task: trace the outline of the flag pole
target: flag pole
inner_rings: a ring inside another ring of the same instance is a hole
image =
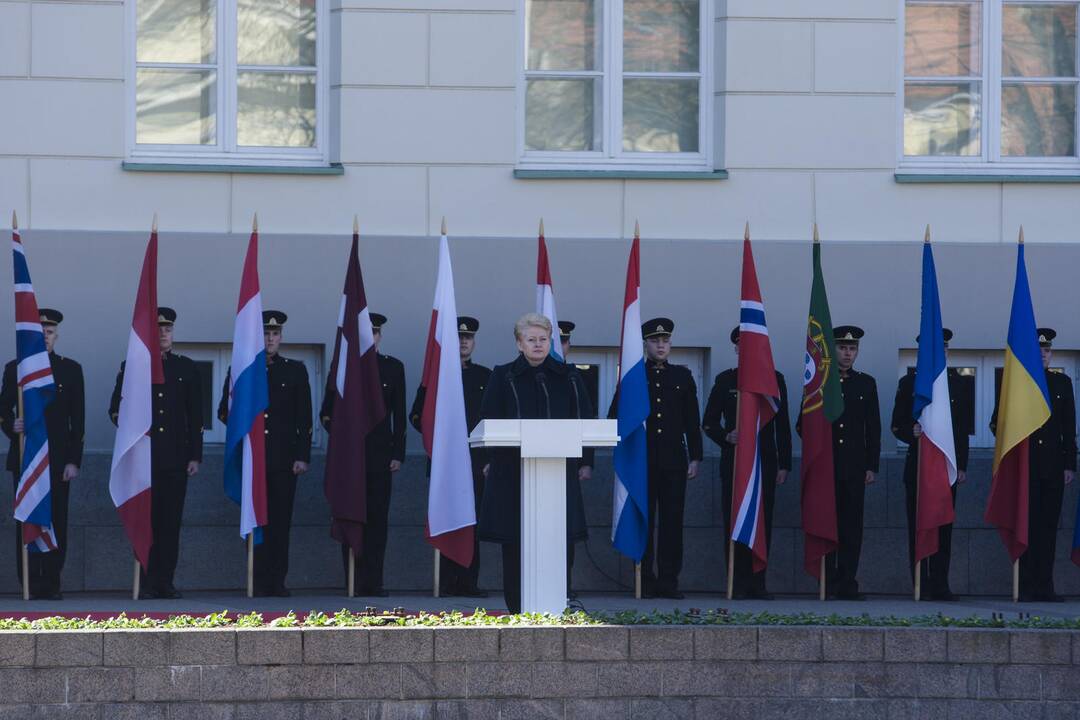
[[[919,451],[916,449],[916,471],[914,521],[915,526],[914,533],[915,546],[917,549],[918,533],[918,507],[919,492],[921,481],[921,464],[919,460]],[[921,599],[921,572],[922,560],[917,560],[915,564],[914,573],[914,601],[919,602]],[[930,244],[930,225],[928,224],[925,231],[924,238],[924,243]],[[921,443],[921,436],[915,440]]]
[[[726,597],[729,601],[733,599],[734,577],[734,541],[729,535],[728,540],[727,584],[726,593]],[[739,406],[741,398],[736,392],[736,433],[738,433]],[[734,521],[734,506],[731,510],[732,523]],[[732,503],[734,503],[734,487],[732,488]],[[729,533],[732,528],[728,527]]]
[[[1019,559],[1013,561],[1012,566],[1012,579],[1013,583],[1012,588],[1012,601],[1015,603],[1019,602]]]
[[[25,542],[25,538],[20,531],[22,579],[22,592],[24,601],[28,601],[30,597],[29,588],[28,550]],[[18,391],[18,415],[20,419],[24,419],[23,389],[19,386]],[[25,428],[20,434],[20,450],[19,455],[20,469],[25,451]],[[13,212],[13,230],[17,229],[17,222]],[[22,527],[22,523],[20,523],[20,530]]]
[[[635,599],[639,600],[642,599],[642,576],[641,563],[637,562],[635,565]]]
[[[355,596],[355,552],[350,546],[349,551],[349,558],[347,574],[347,597],[352,598]]]
[[[133,585],[132,598],[134,600],[138,600],[140,593],[141,569],[137,556],[134,560]]]
[[[441,573],[440,560],[441,555],[438,548],[434,548],[433,589],[433,598],[440,598],[440,571]]]
[[[247,597],[250,598],[254,597],[254,575],[253,571],[254,561],[254,540],[253,542],[254,531],[248,533],[247,542]]]
[[[820,560],[819,585],[819,601],[825,601],[827,596],[826,579],[826,556],[823,554]],[[820,244],[820,239],[818,226],[816,222],[813,225],[813,244]]]

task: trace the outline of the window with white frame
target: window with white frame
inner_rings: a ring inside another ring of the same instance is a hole
[[[522,164],[533,166],[602,165],[704,167],[710,165],[710,128],[712,112],[709,17],[710,0],[524,0],[524,69],[520,82],[519,107]]]
[[[904,18],[902,165],[1002,172],[1075,172],[1079,167],[1077,101],[1080,76],[1077,36],[1079,3],[1074,0],[906,0]]]
[[[129,89],[129,155],[132,159],[149,158],[196,162],[258,163],[265,161],[308,163],[327,162],[326,101],[326,0],[136,0],[130,3],[134,38]]]

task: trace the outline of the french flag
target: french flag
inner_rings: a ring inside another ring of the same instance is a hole
[[[562,354],[559,339],[559,329],[553,290],[553,286],[544,234],[543,222],[541,219],[538,241],[536,312],[550,320],[552,327],[552,335],[550,351],[550,355],[562,362],[566,361]]]
[[[421,422],[424,446],[431,460],[427,528],[428,542],[457,564],[467,567],[473,563],[475,516],[472,464],[468,441],[468,435],[462,379],[453,273],[445,228],[440,241],[438,272],[422,380],[426,390]]]
[[[775,415],[779,406],[779,391],[763,305],[747,227],[744,240],[740,313],[740,328],[737,379],[738,403],[737,427],[738,435],[734,467],[734,489],[732,501],[732,540],[750,548],[753,556],[753,570],[758,573],[767,566],[767,552],[763,503],[763,483],[760,450],[760,431]]]
[[[258,233],[255,227],[250,237],[241,280],[231,359],[228,417],[225,448],[224,487],[226,495],[240,506],[240,535],[245,538],[255,531],[255,542],[262,540],[257,529],[267,524],[267,492],[266,488],[264,414],[268,407],[268,382],[261,298],[258,274]]]
[[[645,552],[648,530],[647,440],[646,422],[650,412],[650,402],[641,340],[640,281],[640,240],[636,232],[629,256],[625,291],[617,397],[617,421],[619,441],[614,450],[615,476],[612,527],[612,541],[615,548],[636,562],[640,562]]]
[[[152,385],[165,383],[158,339],[156,279],[158,242],[156,220],[146,249],[135,304],[126,357],[109,483],[110,494],[137,559],[143,567],[147,567],[152,540],[151,511],[151,443],[149,435],[152,423]]]
[[[33,551],[47,552],[58,548],[52,523],[50,462],[45,410],[55,397],[56,390],[49,357],[46,347],[38,308],[21,239],[13,218],[13,244],[17,366],[17,383],[22,396],[21,415],[24,421],[23,443],[20,460],[20,475],[14,499],[14,518],[22,524],[22,541]]]
[[[919,561],[939,552],[939,527],[954,522],[954,512],[950,488],[956,481],[957,474],[942,320],[936,273],[928,229],[923,251],[922,296],[920,339],[915,377],[913,414],[922,429],[918,452],[918,475],[916,521],[915,558]]]

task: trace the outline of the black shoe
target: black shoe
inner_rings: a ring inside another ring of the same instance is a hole
[[[274,594],[272,590],[268,588],[256,586],[253,591],[253,597],[269,597]]]
[[[568,590],[567,592],[567,596],[568,600],[575,600],[578,598],[578,594],[572,590]]]
[[[1020,592],[1018,596],[1018,602],[1028,603],[1037,601],[1037,597],[1033,593],[1027,592]]]
[[[141,588],[138,596],[140,600],[148,600],[159,599],[160,596],[157,591],[149,588]]]
[[[380,586],[379,588],[363,589],[356,594],[365,597],[388,597],[390,593]]]
[[[959,596],[953,593],[949,590],[944,590],[933,594],[932,599],[937,601],[946,602],[955,602],[959,600]]]
[[[474,598],[484,598],[488,597],[488,592],[482,590],[476,587],[469,587],[460,589],[458,594],[463,597]]]
[[[182,594],[170,583],[168,586],[158,591],[156,595],[160,598],[169,599],[178,599],[182,598]]]
[[[770,601],[774,599],[773,594],[769,592],[764,588],[753,589],[749,594],[753,599]]]
[[[662,598],[679,600],[685,598],[684,594],[676,588],[668,588],[658,591],[657,596]]]
[[[850,601],[865,601],[867,598],[865,594],[857,591],[847,591],[849,592],[838,593],[835,597],[841,600]]]
[[[1065,598],[1052,591],[1043,593],[1038,598],[1044,602],[1061,603],[1065,602]]]
[[[270,594],[275,597],[290,597],[291,593],[289,589],[283,584],[279,584],[275,586]]]

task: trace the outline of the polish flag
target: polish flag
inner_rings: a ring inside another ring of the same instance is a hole
[[[474,533],[476,524],[472,468],[463,390],[453,275],[447,237],[444,230],[440,241],[438,273],[422,378],[426,391],[421,421],[425,449],[431,459],[427,528],[427,541],[443,554],[461,566],[468,567],[473,563]]]
[[[151,444],[149,433],[152,423],[152,385],[165,383],[158,339],[156,278],[158,237],[155,223],[146,250],[136,298],[126,358],[109,483],[110,493],[137,559],[146,569],[152,542],[151,517]]]

